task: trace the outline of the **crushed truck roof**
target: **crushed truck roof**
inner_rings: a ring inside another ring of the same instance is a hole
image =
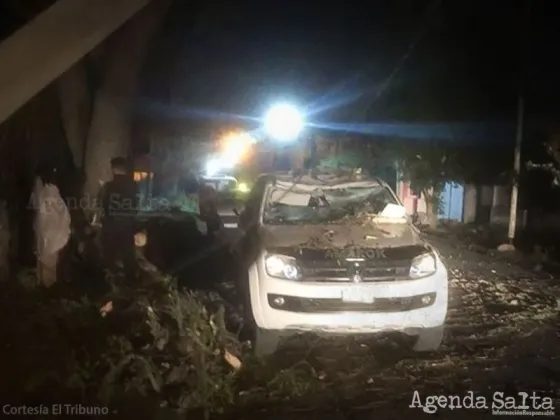
[[[311,174],[295,175],[291,172],[275,172],[267,175],[274,178],[279,186],[295,183],[299,185],[306,185],[312,187],[368,187],[384,185],[384,182],[376,178],[361,174],[357,174],[350,172],[333,172],[319,172]]]

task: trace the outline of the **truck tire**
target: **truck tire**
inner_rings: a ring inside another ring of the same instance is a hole
[[[260,328],[255,328],[253,346],[254,352],[257,357],[261,357],[266,356],[273,354],[277,350],[280,339],[280,335],[278,331],[271,330],[267,330]]]
[[[444,326],[437,326],[439,327],[426,328],[422,330],[412,348],[416,352],[430,352],[438,350],[440,346],[443,339]]]

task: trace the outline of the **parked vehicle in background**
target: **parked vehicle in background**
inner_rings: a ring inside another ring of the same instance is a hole
[[[234,209],[240,206],[246,197],[248,190],[247,184],[238,182],[237,178],[227,175],[214,175],[212,176],[202,176],[201,181],[204,185],[211,186],[216,192],[218,212],[226,228],[234,229],[237,228],[237,216]]]
[[[238,182],[236,178],[232,176],[224,175],[216,175],[212,176],[201,176],[201,182],[212,187],[216,192],[222,195],[227,195],[231,194],[233,196],[235,193],[237,188]]]

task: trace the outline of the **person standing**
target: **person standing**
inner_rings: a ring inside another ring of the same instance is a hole
[[[138,197],[137,186],[127,169],[127,161],[123,158],[113,158],[111,164],[113,179],[104,185],[101,192],[101,205],[103,211],[101,233],[103,255],[107,269],[116,270],[118,261],[122,261],[126,282],[131,286],[136,279],[135,236],[135,217],[137,213],[139,201]]]
[[[46,166],[38,171],[32,198],[35,209],[35,221],[34,225],[36,240],[37,268],[37,276],[39,283],[48,288],[52,286],[57,280],[57,269],[60,251],[66,246],[71,234],[71,222],[69,210],[61,195],[56,183],[56,169]]]
[[[199,189],[199,210],[202,220],[206,222],[208,233],[212,235],[220,234],[224,227],[223,223],[219,215],[217,204],[217,195],[215,190],[212,186],[202,184]]]

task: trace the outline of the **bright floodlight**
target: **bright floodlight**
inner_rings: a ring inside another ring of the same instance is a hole
[[[296,139],[303,128],[303,119],[299,111],[294,107],[286,104],[283,104],[272,107],[266,115],[264,121],[264,126],[267,133],[276,140],[283,141],[291,141]]]
[[[205,171],[207,176],[212,176],[214,175],[221,170],[222,166],[220,160],[215,158],[210,160],[206,163]]]

